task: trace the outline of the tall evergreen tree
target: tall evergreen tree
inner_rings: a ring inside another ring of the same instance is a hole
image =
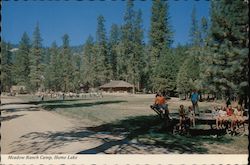
[[[133,54],[134,46],[134,27],[135,13],[134,8],[133,10],[134,5],[132,0],[127,1],[127,3],[124,18],[124,23],[122,27],[121,43],[119,46],[118,66],[118,73],[119,77],[117,78],[133,83],[132,80],[133,78],[129,76],[129,68],[131,65],[131,58],[135,55]],[[130,68],[130,74],[132,69],[133,68]]]
[[[31,90],[36,91],[40,88],[41,88],[43,79],[44,78],[42,72],[42,51],[42,39],[40,33],[39,25],[37,24],[33,33],[33,38],[31,51],[30,62],[30,72],[29,76],[30,80],[30,86]]]
[[[176,79],[177,75],[176,75],[178,68],[177,64],[177,60],[178,60],[171,50],[165,50],[163,55],[161,56],[157,67],[156,66],[157,77],[156,77],[154,82],[155,82],[154,86],[155,86],[157,90],[164,91],[168,93],[169,95],[173,95],[176,89]]]
[[[208,65],[206,71],[208,80],[212,77],[211,85],[209,84],[214,91],[224,96],[228,97],[233,94],[238,94],[241,103],[244,101],[246,104],[248,99],[247,91],[249,90],[248,77],[248,71],[249,73],[248,64],[248,53],[249,51],[248,46],[249,42],[248,35],[249,32],[248,15],[249,10],[247,1],[233,1],[223,0],[221,1],[212,1],[212,6],[211,19],[212,23],[210,31],[211,40],[210,40],[209,45],[211,48],[211,52],[210,56],[211,61]]]
[[[201,38],[201,45],[204,47],[206,43],[206,41],[208,38],[207,39],[208,35],[208,22],[206,18],[204,17],[202,17],[201,22],[201,31],[200,29],[201,36],[200,34]]]
[[[143,65],[142,70],[141,81],[140,88],[144,93],[149,92],[150,89],[151,91],[151,85],[152,87],[150,80],[149,82],[150,76],[150,68],[151,70],[150,66],[151,62],[150,64],[150,54],[149,56],[150,52],[149,45],[144,45],[143,48],[143,52],[142,56],[143,55],[142,59],[143,59],[142,63]]]
[[[24,85],[26,86],[28,85],[30,81],[29,81],[30,67],[30,49],[31,45],[30,44],[30,40],[26,32],[23,35],[19,44],[19,46],[16,57],[15,58],[13,72],[14,72],[15,82],[20,85]]]
[[[154,0],[152,6],[151,26],[150,29],[150,60],[151,62],[150,67],[151,69],[149,75],[150,73],[150,80],[152,83],[152,88],[154,91],[159,90],[158,86],[160,82],[156,82],[159,80],[162,81],[162,79],[161,75],[158,75],[157,66],[158,64],[159,66],[159,60],[161,56],[165,55],[167,56],[168,49],[169,49],[172,42],[173,33],[170,26],[169,21],[168,4],[166,1],[156,0]],[[168,64],[163,64],[166,65]]]
[[[84,44],[83,53],[83,63],[82,72],[82,81],[85,85],[87,84],[91,84],[89,85],[94,86],[95,78],[98,73],[94,73],[94,68],[96,65],[96,57],[94,47],[94,40],[92,36],[90,35],[87,39],[86,43]]]
[[[143,60],[143,37],[142,18],[142,12],[139,10],[138,12],[134,12],[135,18],[134,17],[133,28],[134,35],[133,42],[133,51],[131,52],[129,61],[128,66],[128,76],[132,79],[128,80],[134,85],[133,92],[135,92],[135,88],[137,85],[138,90],[140,89],[142,73],[142,69],[144,65]]]
[[[133,87],[133,92],[135,92],[136,85],[139,90],[142,75],[143,59],[143,38],[142,19],[142,15],[141,11],[135,11],[134,8],[134,4],[132,0],[128,0],[127,3],[124,18],[124,23],[122,27],[121,40],[117,47],[117,73],[118,77],[116,78],[121,79],[127,81],[133,84],[134,88]]]
[[[117,79],[117,56],[118,56],[117,52],[117,48],[120,41],[121,34],[119,26],[115,24],[112,24],[110,33],[109,42],[109,62],[111,65],[112,72],[113,78],[113,79]]]
[[[53,42],[50,49],[49,50],[50,61],[45,70],[45,87],[54,91],[60,91],[61,89],[60,85],[61,83],[61,78],[62,72],[60,72],[60,64],[61,66],[59,59],[59,54],[58,47],[56,43],[57,42]]]
[[[124,42],[122,41],[120,42],[119,42],[116,48],[117,56],[117,64],[116,71],[117,79],[122,80],[127,80],[127,67],[126,62],[127,64],[127,59],[125,55]]]
[[[9,92],[13,81],[12,78],[11,69],[12,71],[12,62],[11,58],[12,54],[10,50],[11,50],[11,45],[9,43],[5,43],[3,40],[1,43],[1,75],[1,91],[8,92]]]
[[[68,34],[66,34],[62,37],[63,43],[61,51],[62,67],[63,71],[62,75],[63,81],[63,85],[62,87],[63,91],[67,92],[72,91],[74,87],[73,82],[73,71],[74,71],[72,58],[72,54],[69,43],[69,38]]]
[[[191,88],[189,88],[189,92],[191,92],[192,88],[197,88],[195,89],[201,90],[199,81],[200,79],[200,74],[201,54],[202,56],[204,50],[203,47],[204,45],[202,37],[203,34],[205,38],[206,22],[205,18],[202,19],[202,24],[200,29],[198,22],[198,21],[196,18],[196,9],[194,5],[192,12],[191,17],[190,40],[190,46],[187,52],[188,54],[188,56],[184,63],[186,64],[182,66],[186,68],[185,69],[181,71],[186,72],[185,75],[186,75],[188,80],[189,80],[189,84]]]
[[[144,85],[143,77],[144,77],[145,72],[144,68],[146,67],[145,50],[144,48],[145,46],[144,40],[143,42],[144,34],[142,16],[142,12],[140,9],[137,13],[135,23],[135,51],[137,55],[138,65],[137,64],[138,70],[138,80],[137,78],[138,84],[138,90],[141,90],[141,86],[142,88]]]
[[[76,92],[78,92],[80,88],[81,80],[81,72],[82,68],[81,70],[82,63],[80,54],[74,54],[73,57],[73,70],[74,68],[73,75],[73,90]]]
[[[95,74],[96,72],[97,81],[95,85],[96,86],[98,86],[105,83],[106,82],[112,77],[111,72],[111,66],[109,62],[108,51],[107,39],[106,34],[105,25],[104,27],[105,20],[103,16],[101,14],[97,19],[97,23],[96,42],[96,54],[97,58],[96,59],[97,61],[95,66],[96,70]]]
[[[196,17],[196,8],[194,5],[191,16],[191,21],[190,36],[190,42],[192,46],[199,46],[201,43],[201,33],[199,29],[199,25]]]
[[[47,48],[43,48],[42,62],[44,65],[48,65],[50,63],[51,57],[49,50],[49,48],[45,47]]]
[[[188,74],[187,69],[189,68],[189,64],[190,60],[188,59],[189,60],[185,60],[183,64],[181,66],[177,75],[177,81],[176,79],[177,85],[177,89],[178,93],[185,96],[186,99],[188,95],[188,94],[192,89],[193,85]]]

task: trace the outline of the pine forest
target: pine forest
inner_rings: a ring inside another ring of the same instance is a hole
[[[198,21],[195,5],[192,10],[189,34],[189,42],[185,45],[172,46],[173,42],[174,30],[170,24],[169,7],[168,1],[154,0],[151,7],[150,30],[146,33],[143,27],[142,11],[135,9],[133,1],[127,1],[124,13],[122,25],[113,24],[109,30],[105,26],[106,18],[101,14],[96,20],[96,36],[89,35],[86,41],[79,46],[72,46],[70,36],[66,34],[62,36],[62,46],[53,41],[50,47],[43,46],[43,36],[41,36],[39,22],[34,28],[32,36],[24,32],[18,45],[13,45],[2,40],[1,45],[1,92],[10,92],[11,86],[16,85],[22,85],[26,87],[31,94],[39,91],[48,92],[52,91],[57,92],[70,92],[79,93],[83,87],[88,90],[89,88],[95,89],[104,84],[113,80],[123,80],[133,85],[132,93],[154,93],[160,91],[164,92],[169,96],[177,96],[186,99],[194,89],[200,93],[203,99],[207,99],[211,98],[220,99],[234,98],[241,104],[245,104],[249,101],[248,94],[249,86],[248,82],[249,64],[249,60],[248,56],[249,50],[249,34],[248,1],[238,0],[223,0],[210,2],[210,14],[209,18],[203,17]],[[144,41],[145,36],[149,37],[148,43]]]

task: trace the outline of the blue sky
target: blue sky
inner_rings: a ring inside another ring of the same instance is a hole
[[[26,31],[31,38],[37,22],[39,22],[39,24],[44,46],[50,46],[53,41],[56,41],[59,46],[62,42],[62,37],[65,33],[69,34],[70,40],[70,45],[82,45],[90,34],[95,37],[98,15],[103,15],[106,21],[105,25],[107,33],[109,33],[111,25],[115,23],[119,25],[123,24],[123,19],[126,3],[127,2],[121,0],[113,1],[109,0],[103,1],[96,0],[94,1],[3,1],[2,8],[2,37],[5,41],[17,44],[19,42],[23,33]],[[197,17],[199,20],[202,16],[209,17],[209,10],[210,2],[205,0],[196,1],[194,0],[169,0],[169,5],[170,23],[174,31],[174,45],[187,43],[189,40],[188,36],[191,23],[191,14],[193,6],[196,6]],[[143,16],[143,23],[145,42],[148,42],[148,34],[150,26],[151,8],[152,2],[149,0],[145,1],[135,0],[135,9],[141,9]]]

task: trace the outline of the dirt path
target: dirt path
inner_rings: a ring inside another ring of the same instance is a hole
[[[101,154],[105,153],[114,154],[158,154],[179,153],[177,149],[172,149],[171,145],[167,146],[150,144],[145,145],[136,139],[132,139],[130,140],[126,138],[128,132],[123,132],[122,128],[117,128],[116,133],[114,129],[113,132],[99,132],[104,130],[107,131],[110,129],[87,129],[90,127],[99,128],[99,125],[93,125],[91,121],[81,120],[81,122],[73,120],[72,118],[68,118],[52,111],[43,110],[39,105],[25,104],[23,100],[13,98],[2,98],[2,102],[6,104],[1,106],[1,150],[2,154],[77,154],[75,153],[84,154]],[[243,139],[236,144],[239,145],[245,144],[245,139]],[[180,151],[188,150],[190,148],[185,148],[181,145]],[[242,146],[243,150],[239,153],[245,153],[248,151]],[[172,145],[176,145],[175,139],[172,140]],[[225,152],[226,154],[231,147],[225,146],[229,148]],[[221,153],[224,153],[224,149],[222,147]],[[188,143],[185,147],[190,147]],[[209,148],[210,144],[206,147]]]
[[[123,136],[119,135],[112,135],[108,132],[96,132],[87,130],[86,127],[90,126],[85,123],[78,123],[58,114],[37,108],[14,109],[2,110],[1,123],[2,123],[1,132],[2,139],[1,140],[2,154],[77,154],[83,154],[124,153],[126,154],[131,153],[137,154],[148,153],[169,153],[162,147],[151,147],[138,145],[136,142],[131,142]],[[18,108],[18,105],[14,106]]]
[[[113,134],[110,132],[100,132],[87,130],[87,127],[95,126],[88,121],[83,121],[79,122],[51,111],[47,111],[40,108],[39,106],[30,104],[25,104],[23,100],[17,99],[16,100],[12,97],[11,99],[7,98],[2,98],[2,102],[6,104],[1,106],[1,148],[2,154],[77,154],[99,154],[108,153],[112,154],[117,153],[133,154],[152,153],[169,153],[164,147],[144,146],[140,145],[136,142],[128,140],[125,134],[122,135],[121,133]]]
[[[27,104],[13,104],[9,105],[5,105],[1,106],[1,142],[2,154],[67,154],[65,153],[72,154],[84,151],[90,151],[94,153],[98,153],[100,151],[90,150],[103,144],[103,138],[115,139],[120,140],[123,138],[119,137],[107,137],[109,136],[102,133],[93,132],[86,130],[87,124],[85,123],[78,123],[74,121],[63,116],[57,114],[53,112],[46,111],[40,108],[35,105]],[[20,102],[22,100],[11,100]]]

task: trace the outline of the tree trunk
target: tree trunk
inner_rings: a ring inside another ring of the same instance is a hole
[[[140,81],[138,81],[137,86],[138,91],[140,91]]]
[[[135,84],[133,84],[133,94],[135,94]]]

